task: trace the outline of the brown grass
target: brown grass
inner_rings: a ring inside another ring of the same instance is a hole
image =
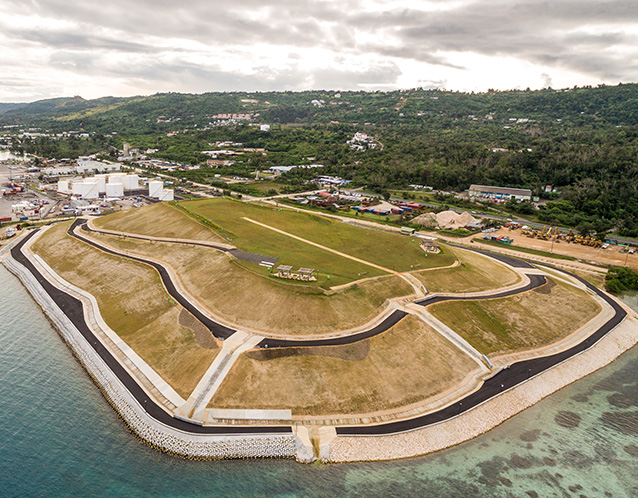
[[[273,277],[264,277],[245,269],[251,264],[232,262],[227,255],[215,249],[157,242],[153,243],[104,235],[93,236],[97,240],[123,250],[128,250],[164,261],[172,267],[180,277],[183,285],[201,304],[213,312],[240,326],[251,327],[275,333],[298,335],[337,331],[365,323],[379,313],[386,299],[410,294],[413,290],[401,277],[389,276],[366,282],[327,296],[320,289],[287,283]]]
[[[600,305],[585,292],[560,282],[549,279],[549,284],[529,292],[508,298],[489,300],[447,302],[434,305],[429,309],[433,315],[458,333],[480,352],[492,356],[547,345],[571,333],[599,313]]]
[[[94,223],[97,228],[156,237],[178,238],[219,242],[226,242],[211,229],[201,224],[177,208],[165,203],[158,203],[142,208],[133,208],[121,211],[95,219]]]
[[[474,252],[457,248],[447,248],[455,253],[461,264],[454,268],[417,272],[413,274],[425,285],[429,292],[453,292],[458,293],[477,292],[511,285],[522,279],[517,273],[488,257]]]
[[[289,355],[264,359],[269,356],[261,352],[251,352],[241,356],[211,401],[208,407],[223,408],[253,408],[258,409],[289,408],[296,415],[325,415],[365,413],[400,407],[427,399],[455,386],[475,368],[476,364],[460,352],[422,321],[411,314],[387,332],[369,339],[369,351],[363,358],[361,353],[353,360],[343,348],[332,357],[302,350]]]
[[[215,357],[218,351],[198,346],[194,331],[179,324],[179,315],[182,309],[179,305],[174,305],[163,288],[158,273],[148,266],[109,255],[65,235],[69,223],[64,223],[47,231],[33,246],[34,252],[40,255],[61,277],[95,296],[105,322],[183,397],[188,397]]]

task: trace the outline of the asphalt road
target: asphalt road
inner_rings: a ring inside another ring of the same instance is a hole
[[[323,339],[307,340],[297,340],[275,339],[267,338],[260,342],[256,347],[263,348],[307,347],[328,346],[334,346],[350,344],[369,338],[382,333],[386,331],[395,325],[405,317],[407,313],[400,310],[396,310],[379,324],[370,330],[350,335],[339,337]]]
[[[337,434],[342,436],[365,435],[385,435],[394,434],[424,427],[441,422],[454,417],[484,402],[506,390],[510,389],[583,351],[590,348],[615,327],[626,317],[626,313],[622,307],[604,293],[588,282],[564,270],[559,270],[579,280],[608,303],[614,310],[614,316],[583,341],[567,350],[553,355],[517,362],[503,370],[484,382],[480,389],[453,404],[435,412],[411,419],[382,424],[364,426],[336,427]]]
[[[268,262],[274,265],[278,260],[278,258],[259,254],[242,251],[238,249],[229,249],[223,246],[219,246],[212,243],[201,243],[193,241],[180,241],[174,243],[205,247],[211,247],[221,251],[229,253],[240,260],[256,263]],[[140,235],[126,234],[119,235],[128,238],[147,241],[152,239]],[[85,224],[83,224],[81,229],[90,232],[105,234],[109,235],[109,233],[99,230],[92,229]],[[162,241],[166,243],[171,241]]]
[[[430,306],[430,305],[442,302],[449,301],[470,300],[475,301],[487,299],[493,299],[509,297],[515,295],[537,288],[547,283],[545,275],[532,274],[528,275],[530,283],[523,287],[502,292],[478,297],[466,296],[442,296],[434,295],[430,298],[426,297],[419,300],[415,303],[421,306]]]
[[[80,236],[73,231],[78,226],[86,226],[86,220],[82,219],[76,219],[67,232],[71,236],[104,252],[117,256],[144,263],[151,266],[157,270],[160,276],[165,288],[170,296],[178,302],[210,330],[215,337],[222,340],[226,339],[237,331],[227,327],[214,321],[206,316],[195,306],[181,294],[177,290],[167,271],[163,265],[143,258],[129,255],[104,247],[87,238]]]
[[[553,355],[517,362],[485,381],[480,389],[453,404],[435,412],[411,419],[381,424],[361,426],[337,427],[337,434],[342,436],[394,434],[424,427],[452,418],[533,377],[591,347],[622,321],[626,316],[624,309],[604,293],[588,282],[562,269],[558,270],[577,279],[607,302],[614,309],[614,316],[583,341],[567,350]],[[289,433],[292,431],[288,426],[252,426],[248,427],[226,426],[204,427],[171,417],[148,397],[136,382],[97,339],[86,325],[80,301],[52,286],[35,268],[21,252],[22,245],[36,232],[32,232],[11,250],[13,258],[28,269],[96,351],[100,355],[149,415],[165,424],[187,432],[203,434]],[[386,330],[405,316],[404,312],[395,312],[375,328],[359,335],[369,337]],[[315,341],[287,341],[288,348],[294,342],[308,342],[304,345],[338,345],[333,343],[323,343],[319,344]],[[141,259],[128,257],[154,266],[162,274],[163,267]],[[350,339],[346,337],[326,341],[341,341]],[[164,270],[163,280],[170,280]],[[503,294],[517,293],[516,289]],[[545,277],[530,274],[530,278],[535,277]],[[543,285],[539,279],[535,284]],[[73,226],[82,221],[77,220]],[[92,242],[78,237],[88,243]]]
[[[245,434],[288,434],[292,432],[292,428],[287,426],[202,426],[174,418],[157,405],[153,399],[149,397],[137,383],[93,334],[86,324],[81,302],[50,284],[21,252],[22,245],[34,235],[36,231],[32,231],[10,251],[13,258],[28,269],[43,287],[47,293],[73,323],[77,329],[125,386],[143,408],[149,416],[166,425],[185,432],[200,434],[240,435]]]

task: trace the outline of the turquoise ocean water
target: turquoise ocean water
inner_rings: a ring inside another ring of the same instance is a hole
[[[460,446],[429,456],[393,462],[329,465],[303,465],[292,461],[270,460],[195,462],[164,455],[142,444],[127,431],[16,278],[0,266],[0,401],[2,420],[0,427],[0,497],[215,497],[309,496],[334,497],[471,497],[638,497],[638,351],[636,347],[610,366],[566,388],[481,437]],[[636,295],[632,304],[638,307]]]

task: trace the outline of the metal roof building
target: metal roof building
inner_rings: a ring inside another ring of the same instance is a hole
[[[513,197],[519,201],[531,200],[532,192],[530,189],[524,189],[504,187],[477,185],[471,185],[469,191],[469,196],[472,198],[483,199],[508,200]]]

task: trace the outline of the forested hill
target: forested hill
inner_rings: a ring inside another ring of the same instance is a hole
[[[250,150],[234,157],[232,167],[226,166],[225,173],[246,177],[271,166],[321,163],[323,172],[352,180],[354,184],[381,192],[414,184],[432,186],[436,189],[462,191],[473,183],[529,188],[545,200],[551,200],[534,214],[547,223],[581,227],[581,232],[615,230],[619,235],[638,237],[638,83],[565,90],[503,91],[474,94],[442,91],[416,90],[385,92],[303,92],[176,94],[159,94],[146,97],[86,99],[79,97],[54,99],[25,104],[0,105],[0,130],[5,127],[0,143],[46,158],[74,157],[94,153],[111,153],[127,142],[157,158],[202,166],[200,172],[204,180],[214,176],[204,153],[220,142],[241,143]],[[281,177],[280,182],[300,187],[315,174],[311,169],[297,169]],[[366,133],[375,147],[352,144],[355,133]],[[262,132],[257,124],[271,124],[270,132]],[[41,133],[22,134],[26,129],[39,128]],[[547,184],[553,187],[553,193],[545,192]],[[529,204],[515,208],[533,210]]]
[[[0,104],[0,126],[13,125],[43,127],[53,130],[81,129],[104,133],[113,131],[152,132],[164,129],[162,123],[180,121],[185,125],[206,125],[216,114],[231,113],[259,114],[253,120],[266,123],[289,123],[318,124],[336,121],[343,123],[409,124],[418,125],[435,116],[446,119],[476,118],[501,120],[522,119],[541,121],[560,121],[573,126],[638,125],[638,84],[577,88],[565,90],[511,91],[494,91],[474,94],[436,90],[411,90],[387,92],[340,92],[332,91],[251,93],[159,94],[143,97],[118,98],[108,97],[88,101],[80,97],[51,99],[25,104]]]

